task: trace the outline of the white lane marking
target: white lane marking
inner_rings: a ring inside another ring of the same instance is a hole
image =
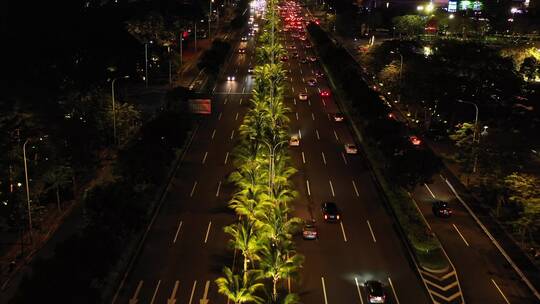
[[[452,224],[455,229],[462,239],[467,246],[468,247],[470,246],[466,239],[465,238],[455,224]]]
[[[333,181],[329,180],[329,183],[331,191],[333,197],[335,197],[335,194],[332,182]]]
[[[347,239],[343,223],[344,222],[340,221],[340,224],[343,236],[344,242],[347,242]]]
[[[294,86],[291,86],[292,91],[294,94]]]
[[[324,152],[321,152],[323,163],[326,165],[327,164]]]
[[[206,282],[204,291],[202,299],[200,301],[201,304],[204,304],[209,302],[208,299],[208,292],[210,284],[210,281],[207,280]]]
[[[235,118],[235,120],[238,120],[239,114],[237,111]]]
[[[233,88],[229,88],[228,92],[230,95],[230,93],[232,89]]]
[[[218,197],[220,192],[221,182],[220,180],[218,183],[218,185],[215,196]]]
[[[242,105],[243,99],[243,98],[242,96],[239,100],[239,104]]]
[[[309,180],[306,180],[307,192],[309,197],[311,194],[310,189],[310,185]]]
[[[356,185],[354,179],[352,182],[353,187],[357,197],[359,197],[359,192]]]
[[[221,120],[222,114],[220,111],[218,118],[218,120]]]
[[[349,164],[347,162],[347,160],[345,154],[342,152],[341,151],[341,155],[345,165]]]
[[[302,82],[305,83],[305,79],[306,78],[302,77]]]
[[[224,103],[224,105],[226,105],[228,101],[228,98],[225,98]]]
[[[324,99],[322,101],[324,107],[326,107],[326,103]]]
[[[296,120],[299,120],[299,116],[297,111],[295,114],[296,114]]]
[[[174,287],[172,291],[171,295],[168,300],[168,303],[175,303],[176,301],[176,294],[178,289],[179,283],[178,279],[177,281],[176,279]]]
[[[243,87],[242,92],[243,93],[245,93],[245,87]]]
[[[309,92],[307,91],[307,87],[303,88],[305,89],[305,93]]]
[[[138,295],[143,284],[143,282],[144,281],[140,280],[134,293],[131,299],[130,298],[130,302],[135,302],[135,304],[138,300]]]
[[[217,84],[215,84],[215,86],[213,88],[212,92],[214,92],[217,86]]]
[[[400,304],[400,302],[397,296],[394,286],[390,277],[388,277],[388,280],[390,284],[391,288],[393,292],[393,294],[397,304]]]
[[[205,152],[202,162],[202,164],[205,164],[206,159],[208,154],[208,152]]]
[[[181,228],[183,224],[182,220],[181,222],[180,220],[179,225],[175,234],[175,236],[173,242],[174,243],[176,243],[177,239],[178,236]]]
[[[192,303],[193,298],[197,283],[197,281],[195,280],[193,285],[190,298],[189,303],[190,304]]]
[[[299,139],[302,139],[302,136],[300,128],[298,132],[299,136]]]
[[[316,129],[316,135],[318,140],[320,140],[320,137],[318,129]]]
[[[495,281],[493,280],[495,279],[491,279],[492,282],[503,298],[507,304],[511,304],[510,302],[503,292],[499,287]]]
[[[315,120],[315,117],[313,112],[311,115],[312,116],[312,120]]]
[[[365,303],[363,301],[363,300],[361,292],[360,285],[358,281],[357,277],[355,277],[355,282],[357,290],[360,300],[361,304]]]
[[[328,112],[327,115],[328,120],[331,120],[330,114]]]
[[[307,163],[306,162],[304,152],[301,152],[303,164]]]
[[[333,132],[337,141],[339,142],[339,138],[335,130],[333,130]]]
[[[324,303],[327,304],[328,304],[327,296],[326,291],[324,277],[321,277],[322,286],[324,298]]]
[[[216,132],[216,129],[214,129],[212,133],[211,139],[215,139],[214,138]]]
[[[317,88],[319,93],[321,93],[321,92],[320,88]]]
[[[224,164],[227,164],[229,153],[230,152],[227,152],[225,157]]]
[[[416,201],[413,196],[409,194],[410,196],[415,206],[415,207],[419,213],[421,215],[424,222],[429,229],[430,230],[432,230],[430,225],[429,223],[420,209]]]
[[[366,220],[368,226],[372,236],[374,243],[376,243],[376,239],[371,225],[370,224],[369,220]]]
[[[308,98],[308,105],[311,106],[311,102]]]
[[[230,138],[232,140],[233,139],[235,130],[232,130]]]
[[[150,304],[153,304],[155,300],[159,287],[161,283],[161,280],[159,280],[157,284],[152,297],[151,300]]]
[[[210,231],[212,223],[211,220],[208,225],[204,241],[204,243],[207,243],[208,238]]]
[[[425,182],[424,185],[430,194],[433,198],[437,198],[436,197],[430,188]]]
[[[296,99],[294,97],[293,102],[295,106],[296,104]]]
[[[190,197],[193,197],[193,195],[195,191],[197,185],[197,181],[195,181],[192,188],[190,195]]]

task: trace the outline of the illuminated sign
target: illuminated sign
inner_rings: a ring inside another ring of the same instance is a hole
[[[457,10],[457,1],[449,1],[448,6],[448,12],[456,12]]]
[[[211,100],[209,99],[190,99],[189,102],[189,106],[191,113],[200,114],[211,114]]]

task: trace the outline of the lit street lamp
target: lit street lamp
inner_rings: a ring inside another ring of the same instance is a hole
[[[114,78],[111,82],[111,96],[112,102],[113,122],[113,141],[115,145],[117,141],[116,123],[116,119],[115,102],[115,94],[114,85],[116,81],[119,78]],[[129,77],[129,75],[127,75],[120,78],[124,79],[128,79]]]

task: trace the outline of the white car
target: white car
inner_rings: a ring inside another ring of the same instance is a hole
[[[299,100],[304,101],[308,100],[308,94],[306,93],[300,93],[299,96]]]
[[[333,116],[334,121],[337,122],[342,122],[344,121],[344,117],[343,114],[339,113],[335,113]]]
[[[349,154],[357,154],[358,152],[358,151],[357,147],[353,144],[346,144],[344,145],[346,153]]]
[[[289,143],[290,146],[299,146],[300,144],[300,140],[298,136],[296,135],[292,135],[294,136],[291,136]]]
[[[227,76],[227,81],[234,81],[235,80],[235,76]]]

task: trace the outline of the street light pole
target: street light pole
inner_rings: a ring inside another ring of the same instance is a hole
[[[145,75],[145,86],[147,89],[148,85],[148,52],[148,42],[145,42]]]
[[[23,153],[24,167],[25,175],[26,193],[27,201],[28,215],[28,219],[29,233],[31,241],[32,242],[33,242],[32,235],[32,221],[30,199],[29,191],[28,172],[27,164],[26,151],[26,144],[28,143],[29,139],[28,139],[24,142],[23,147]]]
[[[477,142],[477,136],[478,122],[479,110],[477,104],[473,102],[461,100],[458,100],[459,103],[464,103],[472,105],[475,107],[475,120],[473,134],[473,141],[472,139],[473,145],[473,147],[475,143],[477,144],[479,143],[479,139]],[[475,156],[473,168],[473,173],[476,173],[477,169],[477,158],[478,156],[476,152],[475,155]]]
[[[117,140],[116,123],[116,119],[115,100],[115,92],[114,85],[117,79],[118,78],[114,78],[111,82],[111,98],[112,102],[113,122],[113,141],[116,146]],[[125,79],[127,79],[130,77],[127,75],[121,78]]]

